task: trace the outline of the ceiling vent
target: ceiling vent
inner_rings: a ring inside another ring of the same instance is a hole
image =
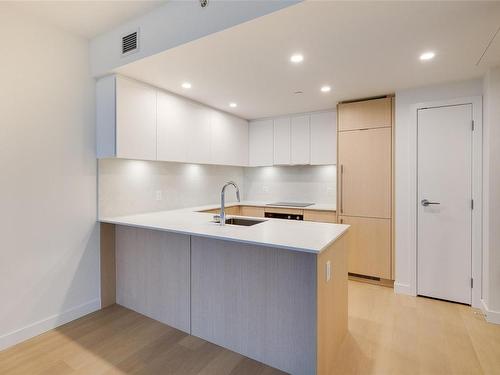
[[[138,51],[139,49],[139,32],[138,30],[133,32],[126,35],[122,36],[122,56],[125,56]]]

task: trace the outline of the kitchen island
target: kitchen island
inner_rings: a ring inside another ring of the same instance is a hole
[[[100,219],[101,223],[101,302],[103,307],[117,303],[186,332],[292,374],[330,374],[335,362],[335,354],[347,331],[347,256],[344,241],[349,226],[335,224],[258,218],[261,222],[251,226],[228,225],[222,226],[212,222],[212,214],[199,212],[204,208],[195,208]]]

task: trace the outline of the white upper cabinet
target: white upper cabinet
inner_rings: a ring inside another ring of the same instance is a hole
[[[208,163],[210,159],[210,117],[211,113],[208,108],[179,96],[159,90],[157,98],[157,138],[158,160],[167,161],[173,161],[197,163]]]
[[[211,164],[229,165],[248,166],[248,121],[244,120],[221,111],[212,110],[211,115],[211,134],[210,138],[211,150]]]
[[[273,136],[274,152],[274,165],[289,165],[291,161],[290,156],[290,137],[291,133],[290,124],[290,119],[291,118],[287,117],[280,118],[274,119],[274,132]]]
[[[156,90],[152,87],[134,80],[129,79],[122,77],[116,77],[116,157],[131,159],[156,160]]]
[[[331,111],[329,112],[313,113],[310,117],[310,145],[311,149],[310,154],[310,163],[314,165],[332,164],[336,164],[337,144],[336,119],[336,111]]]
[[[258,121],[251,121],[249,124],[249,166],[272,166],[274,162],[274,139],[273,120],[260,120]]]
[[[303,115],[305,116],[291,117],[291,130],[290,153],[290,161],[292,165],[297,165],[310,164],[310,146],[311,148],[310,139],[310,115]]]
[[[108,76],[98,80],[96,87],[97,113],[97,158],[112,157],[134,159],[245,166],[248,166],[248,121],[143,83],[120,76]]]

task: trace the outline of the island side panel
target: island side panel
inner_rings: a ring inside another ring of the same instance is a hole
[[[100,268],[101,290],[100,296],[101,302],[101,309],[112,305],[116,303],[116,274],[115,251],[115,224],[100,223]]]
[[[191,286],[192,334],[291,374],[306,375],[316,374],[316,255],[273,248],[198,237],[192,237],[191,246],[192,271]]]
[[[318,308],[317,311],[318,316],[317,320],[318,371],[318,375],[329,375],[335,373],[334,369],[336,356],[348,330],[348,262],[346,242],[346,237],[350,233],[346,233],[318,255],[317,262],[317,297]],[[330,279],[327,278],[327,263],[330,262]]]
[[[117,303],[128,308],[190,334],[190,236],[158,231],[117,225],[116,230],[116,258],[117,280],[116,292],[117,296]]]

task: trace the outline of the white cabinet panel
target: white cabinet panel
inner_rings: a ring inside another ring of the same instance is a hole
[[[156,89],[150,86],[137,81],[117,76],[116,83],[116,156],[120,158],[151,160],[156,160]]]
[[[309,114],[304,116],[292,117],[291,120],[291,129],[290,148],[291,152],[290,161],[292,165],[299,164],[310,164],[310,124],[309,122],[310,118]]]
[[[210,113],[208,109],[199,104],[173,94],[167,93],[162,91],[158,91],[157,118],[157,123],[158,131],[157,135],[158,149],[158,160],[169,161],[208,163],[210,156]]]
[[[283,118],[278,118],[274,120],[274,164],[277,165],[286,165],[290,164],[290,134],[291,136],[290,127],[290,118],[285,117]]]
[[[313,165],[332,164],[336,164],[336,148],[337,144],[336,125],[336,112],[330,111],[331,112],[313,113],[310,117],[310,143],[311,147],[310,154],[311,159],[310,162]]]
[[[258,121],[253,121],[249,123],[249,166],[269,166],[273,165],[273,120],[262,120]]]
[[[244,120],[223,112],[211,110],[211,134],[210,138],[211,146],[211,163],[215,164],[230,165],[235,165],[248,166],[248,122]]]
[[[186,147],[188,142],[187,137],[186,121],[188,117],[188,113],[187,102],[179,97],[158,90],[157,105],[157,136],[158,160],[169,161],[185,161],[187,157],[187,152]]]

